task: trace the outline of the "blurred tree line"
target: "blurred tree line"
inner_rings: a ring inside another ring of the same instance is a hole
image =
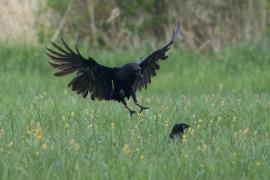
[[[268,31],[270,20],[270,0],[168,0],[75,0],[47,0],[40,4],[36,22],[37,28],[41,42],[49,38],[55,40],[61,35],[68,36],[72,38],[83,40],[95,48],[101,45],[110,49],[121,48],[132,46],[136,47],[146,43],[154,46],[156,43],[170,38],[171,32],[177,22],[181,22],[182,28],[182,40],[187,47],[199,51],[216,51],[227,44],[233,44],[243,40],[255,40],[263,37]]]

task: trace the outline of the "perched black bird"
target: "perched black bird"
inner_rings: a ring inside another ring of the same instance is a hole
[[[136,91],[141,90],[144,86],[145,90],[147,86],[151,81],[151,77],[156,75],[156,72],[160,67],[158,63],[159,60],[164,60],[168,57],[166,53],[174,42],[180,30],[180,25],[178,24],[175,32],[173,31],[172,37],[168,44],[150,54],[141,60],[123,65],[124,66],[111,68],[98,64],[92,57],[84,58],[80,53],[76,44],[76,52],[73,51],[62,38],[62,41],[64,48],[63,48],[52,42],[50,43],[54,46],[55,50],[47,48],[47,54],[54,62],[49,62],[50,65],[59,71],[54,74],[57,76],[64,76],[76,72],[75,77],[69,82],[68,87],[69,87],[78,94],[81,94],[84,98],[88,95],[90,95],[92,100],[98,99],[99,100],[114,100],[123,103],[130,113],[130,115],[136,113],[128,107],[125,98],[129,99],[131,95],[135,104],[141,108],[140,112],[148,108],[139,104],[136,98]]]
[[[169,135],[170,139],[174,139],[176,137],[181,137],[184,132],[185,129],[189,128],[189,125],[188,125],[184,123],[179,123],[181,124],[175,124]]]

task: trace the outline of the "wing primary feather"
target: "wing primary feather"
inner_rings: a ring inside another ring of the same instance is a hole
[[[81,56],[80,51],[79,53],[78,42],[76,42],[75,47],[77,54]]]
[[[69,82],[68,87],[69,87],[73,86],[73,83],[78,80],[79,77],[80,79],[80,75],[77,76],[73,78],[75,79],[73,79]]]
[[[71,53],[75,54],[75,53],[67,44],[64,40],[65,39],[61,38],[63,44],[67,50]]]
[[[51,53],[60,57],[64,56],[66,55],[60,54],[60,53],[53,50],[49,48],[46,49]]]
[[[88,89],[87,92],[86,90],[82,96],[84,97],[82,98],[86,98],[86,97],[88,93]]]
[[[50,62],[48,62],[52,67],[57,68],[59,67],[59,64],[55,64]]]
[[[79,89],[77,92],[78,94],[83,93],[87,90],[88,84],[89,83],[87,77],[85,77],[84,81],[81,82]]]
[[[56,72],[54,75],[57,76],[64,76],[73,72],[74,72],[74,69],[68,69],[68,70]]]
[[[179,34],[180,30],[180,23],[177,23],[177,25],[176,30],[173,31],[173,35],[171,41],[171,43],[174,43],[178,34]]]
[[[164,60],[168,58],[168,55],[166,55],[171,46],[175,41],[177,37],[177,36],[180,32],[180,23],[178,23],[176,29],[173,30],[171,38],[169,42],[165,44],[162,48],[156,50],[147,56],[142,60],[135,62],[139,64],[142,69],[143,74],[143,78],[140,82],[136,82],[135,86],[134,84],[136,91],[137,89],[141,90],[144,86],[145,90],[147,88],[147,84],[151,83],[151,77],[156,75],[156,71],[160,69],[160,65],[158,64],[159,60]]]
[[[63,46],[61,47],[53,42],[51,42],[53,48],[47,48],[46,53],[51,60],[51,62],[48,62],[52,67],[57,69],[56,76],[62,76],[76,72],[75,77],[68,83],[68,87],[69,87],[78,94],[81,94],[84,98],[88,95],[91,95],[91,99],[110,100],[113,88],[113,81],[112,77],[113,69],[99,64],[91,57],[85,59],[81,54],[78,47],[78,43],[75,44],[74,51],[70,48],[63,38],[61,38]]]
[[[46,53],[47,55],[48,56],[55,61],[61,62],[65,60],[67,58],[61,57],[56,57],[48,53]]]
[[[57,49],[62,52],[66,54],[68,54],[68,52],[53,42],[51,40],[51,44]]]

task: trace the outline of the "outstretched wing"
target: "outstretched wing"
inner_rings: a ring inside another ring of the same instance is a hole
[[[111,73],[112,73],[112,69],[98,64],[94,59],[90,57],[86,60],[80,53],[76,44],[76,52],[73,51],[66,43],[62,38],[62,42],[65,48],[63,48],[52,42],[50,43],[54,46],[55,50],[47,48],[47,54],[53,62],[49,62],[50,65],[58,70],[55,74],[57,76],[62,76],[70,74],[76,72],[76,76],[69,82],[68,87],[69,87],[78,94],[80,94],[85,98],[89,94],[93,100],[96,98],[100,100],[110,100],[113,89]]]
[[[142,80],[138,79],[137,80],[135,83],[135,89],[140,89],[143,87],[146,89],[148,83],[151,83],[151,77],[156,75],[156,72],[160,67],[158,63],[159,60],[164,60],[168,57],[166,54],[166,53],[170,48],[173,43],[174,43],[176,38],[179,33],[180,29],[180,25],[179,22],[175,31],[173,31],[172,37],[169,43],[166,44],[166,45],[159,49],[155,51],[140,61],[137,61],[137,62],[140,66],[142,70],[143,77]]]

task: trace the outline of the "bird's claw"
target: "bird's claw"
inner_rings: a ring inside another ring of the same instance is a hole
[[[150,108],[148,107],[141,107],[140,112],[141,114],[143,110],[146,110]]]
[[[131,116],[136,113],[136,111],[130,110],[129,109],[130,115]]]

